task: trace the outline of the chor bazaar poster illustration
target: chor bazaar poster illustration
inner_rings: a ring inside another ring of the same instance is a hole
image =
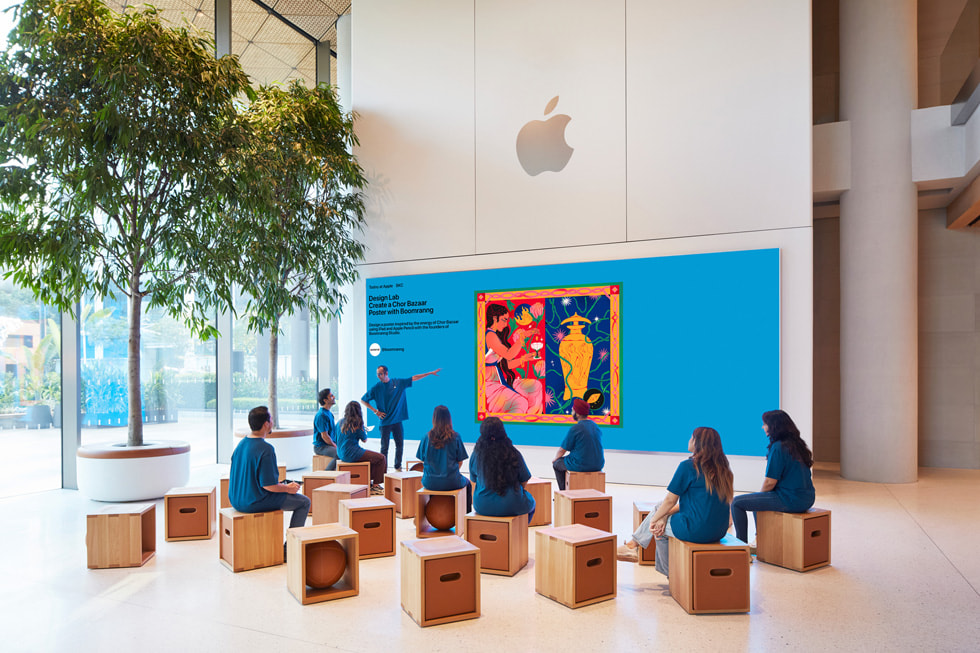
[[[476,296],[478,371],[477,419],[481,421],[492,415],[508,422],[560,424],[572,422],[572,401],[580,397],[590,404],[592,420],[601,425],[620,426],[621,379],[620,336],[622,284],[479,292]]]

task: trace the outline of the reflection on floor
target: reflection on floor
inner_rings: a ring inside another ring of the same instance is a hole
[[[5,535],[0,541],[0,623],[4,651],[200,650],[347,651],[416,650],[435,651],[704,650],[977,650],[980,639],[980,499],[980,471],[921,469],[919,482],[902,486],[843,481],[834,469],[823,468],[815,474],[819,506],[833,510],[833,566],[803,574],[757,562],[751,568],[752,611],[744,615],[687,615],[668,594],[666,579],[650,567],[618,563],[618,598],[573,611],[534,592],[534,535],[528,566],[514,577],[482,575],[482,615],[479,619],[421,629],[399,607],[399,557],[362,560],[360,596],[302,607],[287,591],[285,566],[233,574],[218,562],[218,539],[168,543],[163,540],[162,500],[158,502],[157,554],[145,567],[125,570],[87,570],[84,515],[102,507],[72,491],[56,490],[0,499],[0,520]],[[622,540],[631,529],[633,500],[659,500],[664,488],[612,485],[615,531]],[[212,465],[193,469],[191,485],[214,484],[226,466]],[[398,539],[414,536],[412,520],[398,520]]]

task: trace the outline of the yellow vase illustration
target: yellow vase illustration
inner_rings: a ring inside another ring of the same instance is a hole
[[[559,352],[565,384],[563,399],[567,400],[573,397],[582,397],[587,388],[589,374],[591,367],[594,347],[590,339],[582,332],[586,325],[591,324],[591,320],[576,314],[562,321],[562,325],[569,323],[569,334],[563,338],[559,347]]]

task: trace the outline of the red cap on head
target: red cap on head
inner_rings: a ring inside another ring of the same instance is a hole
[[[573,402],[573,412],[580,415],[586,416],[590,414],[590,407],[588,403],[581,398],[575,398]]]

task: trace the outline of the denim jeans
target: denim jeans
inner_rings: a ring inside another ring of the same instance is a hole
[[[670,524],[670,518],[668,515],[665,531],[663,535],[656,538],[656,547],[655,552],[656,558],[655,569],[666,576],[668,573],[668,553],[669,549],[668,538],[673,536],[672,530]],[[654,538],[653,534],[650,530],[650,525],[652,522],[652,518],[660,507],[662,502],[658,502],[644,519],[633,534],[632,539],[637,542],[640,548],[646,548]]]
[[[774,511],[789,512],[785,504],[773,491],[753,493],[737,496],[732,500],[731,511],[737,539],[748,543],[747,511]]]
[[[289,527],[291,528],[304,526],[309,512],[311,503],[309,498],[302,494],[297,493],[295,494],[287,494],[286,498],[281,507],[282,511],[292,511]]]
[[[395,443],[395,460],[394,467],[399,470],[402,466],[403,446],[404,441],[403,434],[403,428],[402,421],[388,426],[381,426],[381,434],[380,453],[388,459],[389,441],[389,437],[393,438]]]
[[[325,445],[323,446],[314,446],[314,453],[317,455],[327,456],[333,458],[328,464],[326,468],[327,471],[335,471],[338,458],[337,448],[333,445]]]

